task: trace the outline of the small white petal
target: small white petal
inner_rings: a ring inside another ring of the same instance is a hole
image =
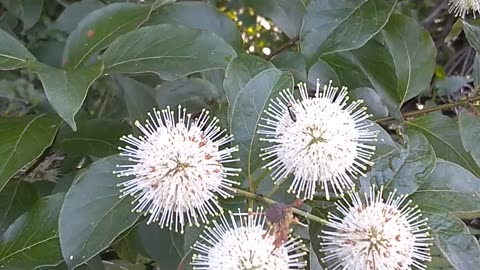
[[[480,0],[450,0],[449,3],[450,7],[448,12],[453,13],[458,17],[464,18],[467,13],[468,15],[471,10],[475,19],[476,14],[474,13],[480,13]]]
[[[372,270],[378,269],[391,270],[426,269],[425,261],[430,261],[430,248],[433,239],[429,236],[426,219],[422,219],[420,210],[415,206],[411,206],[409,201],[405,202],[406,196],[395,196],[395,192],[390,193],[386,201],[382,198],[383,186],[378,193],[373,186],[369,195],[363,194],[362,199],[358,192],[349,192],[350,200],[344,199],[336,203],[338,215],[329,213],[329,219],[326,225],[327,229],[322,232],[321,251],[325,253],[323,261],[333,269]]]
[[[326,191],[327,200],[329,196],[329,185],[335,194],[341,193],[344,188],[353,187],[351,177],[362,173],[373,154],[374,147],[364,143],[375,141],[377,132],[369,129],[370,125],[364,121],[370,116],[366,113],[366,108],[358,107],[363,101],[356,101],[346,104],[347,96],[346,86],[341,89],[332,87],[331,82],[320,91],[320,84],[318,80],[315,97],[309,97],[306,84],[299,83],[301,100],[296,100],[288,89],[280,92],[280,97],[273,101],[265,112],[268,117],[263,119],[258,133],[263,135],[262,140],[272,144],[262,150],[261,158],[271,160],[264,166],[273,171],[272,178],[278,183],[284,180],[289,174],[293,172],[294,178],[289,190],[299,196],[303,193],[304,199],[312,199],[318,184]]]
[[[301,240],[290,237],[281,246],[277,247],[274,246],[275,236],[270,234],[267,229],[265,216],[261,210],[254,213],[238,213],[219,216],[220,222],[213,220],[213,226],[206,229],[201,237],[202,240],[195,244],[193,249],[200,253],[195,254],[192,261],[193,269],[202,270],[238,270],[242,269],[249,270],[257,269],[260,270],[276,270],[305,269],[307,264],[304,258],[307,254],[305,245]]]
[[[162,227],[166,226],[177,231],[183,232],[185,224],[194,225],[208,222],[208,215],[213,216],[222,211],[217,201],[217,194],[224,198],[230,197],[233,192],[230,186],[239,184],[226,178],[235,175],[241,170],[223,166],[229,162],[234,161],[232,154],[237,148],[221,148],[232,141],[232,136],[227,135],[215,124],[219,121],[214,117],[211,121],[207,111],[203,110],[198,119],[194,120],[179,105],[177,118],[168,106],[166,110],[159,111],[154,110],[145,124],[135,123],[144,136],[135,137],[132,135],[124,136],[120,139],[128,144],[122,150],[121,156],[128,156],[131,163],[116,165],[120,169],[115,172],[118,176],[125,176],[131,178],[121,184],[123,196],[130,195],[135,197],[133,211],[150,214],[147,223],[156,222]]]

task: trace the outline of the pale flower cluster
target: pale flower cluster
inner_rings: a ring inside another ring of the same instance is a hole
[[[120,148],[121,155],[128,158],[113,172],[123,179],[119,185],[122,196],[133,196],[134,211],[148,215],[147,223],[157,223],[172,230],[183,232],[186,225],[208,224],[213,216],[220,216],[209,225],[193,248],[196,252],[191,263],[194,269],[227,270],[251,270],[255,269],[274,270],[305,269],[307,264],[305,259],[308,249],[301,239],[293,237],[288,230],[291,222],[298,221],[296,217],[281,215],[275,231],[268,224],[266,214],[262,210],[224,214],[218,198],[232,198],[239,184],[235,179],[240,173],[234,153],[240,149],[232,145],[233,137],[219,127],[217,117],[210,118],[208,111],[203,110],[198,117],[194,117],[179,106],[176,112],[169,107],[149,114],[146,123],[134,123],[142,134],[138,136],[128,135],[120,139],[128,145]],[[289,186],[289,191],[304,199],[312,199],[318,194],[324,194],[329,200],[331,195],[340,196],[347,189],[352,190],[355,178],[364,174],[372,162],[377,134],[361,100],[348,101],[347,87],[337,88],[331,83],[322,86],[318,80],[315,90],[309,90],[306,84],[298,83],[298,91],[286,89],[270,102],[262,117],[258,132],[263,142],[268,145],[262,149],[261,157],[264,161],[264,167],[271,171],[271,179],[279,185],[286,181]],[[331,213],[320,236],[324,262],[333,269],[357,269],[361,270],[425,268],[425,262],[430,259],[429,250],[431,242],[425,220],[418,209],[405,201],[405,196],[396,197],[393,191],[384,201],[382,188],[378,193],[372,188],[369,194],[349,193],[349,199],[343,198],[336,203],[336,214]]]

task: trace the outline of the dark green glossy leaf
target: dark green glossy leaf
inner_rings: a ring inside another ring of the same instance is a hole
[[[459,90],[467,85],[470,81],[470,79],[462,76],[450,76],[443,79],[438,79],[435,81],[436,95],[442,97],[451,97],[455,95]]]
[[[480,116],[470,114],[467,110],[462,110],[458,116],[459,128],[461,139],[463,145],[465,150],[469,153],[476,162],[477,165],[480,165],[480,136],[479,138],[480,130]]]
[[[154,96],[154,89],[151,87],[126,76],[117,75],[113,78],[123,93],[127,108],[130,118],[131,123],[138,121],[144,124],[148,117],[147,113],[152,111],[152,109],[157,107]]]
[[[237,97],[243,87],[255,76],[262,71],[270,68],[274,68],[273,64],[259,57],[251,55],[245,54],[240,54],[237,58],[233,59],[229,64],[226,70],[223,86],[227,100],[229,104],[229,109],[228,118],[231,119],[231,115],[236,97]]]
[[[376,91],[382,99],[383,103],[388,107],[391,116],[397,119],[402,119],[402,117],[399,109],[404,97],[404,92],[399,92],[398,83],[395,71],[395,66],[391,55],[384,45],[374,40],[371,40],[363,47],[353,51],[350,53],[344,53],[345,57],[350,58],[350,61],[360,67],[368,78]]]
[[[315,85],[317,76],[312,76],[311,74],[319,73],[320,74],[319,78],[323,81],[331,80],[339,86],[344,85],[350,89],[353,89],[361,87],[369,87],[373,88],[373,86],[363,70],[357,65],[350,55],[347,56],[343,54],[330,54],[324,56],[315,64],[310,68],[308,79],[311,84]],[[319,62],[321,66],[318,72],[313,73],[313,71]],[[335,79],[339,80],[336,83]]]
[[[319,56],[330,53],[349,50],[358,48],[362,46],[380,31],[387,22],[395,6],[397,1],[389,0],[330,0],[326,1],[311,1],[307,9],[307,13],[304,19],[300,37],[302,54],[306,55],[308,67],[317,61]]]
[[[319,59],[316,63],[312,65],[308,71],[308,76],[307,74],[309,88],[316,89],[317,79],[322,84],[328,84],[330,80],[335,86],[341,86],[340,80],[335,71],[331,66],[321,59]]]
[[[176,2],[176,0],[156,0],[152,5],[152,10],[157,9],[165,5],[171,4]]]
[[[260,118],[271,99],[277,97],[280,91],[287,88],[293,89],[293,78],[290,73],[281,71],[273,68],[261,72],[251,79],[241,90],[235,100],[233,107],[232,117],[230,125],[230,130],[239,146],[239,157],[243,164],[247,164],[241,170],[250,177],[262,163],[261,158],[259,157],[261,145],[257,131]]]
[[[55,22],[53,26],[56,29],[58,29],[67,33],[71,33],[78,25],[82,19],[92,12],[99,9],[105,7],[105,4],[99,0],[84,0],[77,2],[73,3],[67,7],[65,9],[60,15]]]
[[[428,205],[447,210],[451,212],[464,212],[461,214],[476,214],[477,217],[480,212],[480,179],[462,167],[456,164],[447,161],[439,160],[435,168],[426,180],[424,184],[410,197],[416,204],[423,205]]]
[[[12,270],[17,270],[34,269],[40,266],[53,266],[59,264],[62,260],[57,228],[59,214],[65,194],[59,193],[54,195],[40,199],[31,210],[20,216],[9,226],[0,243],[0,268]]]
[[[35,57],[16,39],[0,28],[0,70],[8,70],[26,67],[29,60],[35,60]]]
[[[45,93],[51,105],[63,120],[68,123],[73,130],[77,129],[74,117],[80,109],[86,97],[88,90],[91,85],[103,72],[103,67],[102,63],[97,63],[97,64],[72,70],[67,70],[54,68],[39,62],[30,64],[30,69],[37,74],[42,82]]]
[[[41,16],[44,2],[43,0],[0,0],[0,1],[8,11],[23,22],[23,31],[27,30],[34,26]]]
[[[424,135],[419,132],[413,131],[406,132],[407,138],[407,143],[405,147],[388,155],[374,161],[371,171],[366,174],[368,175],[360,180],[364,183],[373,184],[380,186],[384,186],[389,189],[397,189],[400,194],[410,194],[414,192],[425,183],[426,179],[435,167],[436,157],[433,149]]]
[[[298,52],[284,52],[279,54],[278,54],[271,60],[274,65],[278,68],[282,70],[290,71],[293,75],[296,81],[307,82],[307,73],[305,60],[303,56]]]
[[[78,131],[74,132],[70,130],[66,131],[65,134],[59,134],[59,141],[60,147],[65,154],[84,156],[104,157],[113,154],[118,153],[118,146],[122,145],[119,139],[121,136],[129,133],[130,129],[118,121],[98,118],[91,120],[80,122],[78,126]]]
[[[124,159],[116,156],[111,156],[106,158],[96,161],[80,174],[66,195],[64,203],[60,213],[59,224],[60,241],[62,248],[62,253],[67,264],[72,268],[89,260],[111,244],[115,238],[134,224],[138,217],[138,214],[131,213],[132,206],[130,197],[119,198],[120,194],[120,190],[117,184],[125,180],[118,177],[112,173],[116,165],[120,163],[124,164]]]
[[[477,89],[478,88],[480,87],[480,54],[476,53],[475,56],[474,61],[472,74],[474,85]]]
[[[141,245],[150,257],[167,269],[176,269],[183,256],[183,235],[178,234],[166,229],[162,229],[156,224],[147,225],[143,223],[134,228],[135,232],[138,236]]]
[[[0,235],[2,235],[10,224],[19,216],[32,207],[32,206],[38,199],[38,195],[35,189],[31,183],[24,182],[19,180],[7,182],[7,184],[0,193]]]
[[[469,22],[468,22],[464,20],[463,23],[463,29],[468,41],[473,48],[474,48],[477,53],[480,53],[480,20],[476,20]]]
[[[186,78],[182,78],[177,80],[164,82],[155,88],[155,98],[160,109],[169,106],[175,108],[179,105],[183,105],[190,112],[200,112],[203,108],[207,108],[212,105],[220,101],[220,95],[217,91],[216,87],[211,83],[203,79],[197,78],[186,79]]]
[[[437,157],[460,165],[468,170],[478,177],[480,174],[480,168],[472,157],[464,148],[462,142],[458,124],[455,119],[450,118],[437,112],[426,115],[407,122],[408,126],[423,133],[433,147]]]
[[[478,265],[480,265],[480,247],[478,242],[474,236],[469,233],[468,229],[462,221],[446,211],[438,208],[428,207],[424,206],[422,209],[423,216],[427,217],[429,226],[433,232],[435,244],[441,251],[444,256],[455,269],[462,270],[466,270],[477,269]]]
[[[37,115],[33,116],[27,116],[20,118],[6,118],[0,119],[0,190],[4,187],[10,178],[16,173],[36,160],[53,141],[61,122],[59,118],[45,115]]]
[[[210,31],[216,34],[233,47],[236,51],[241,51],[242,47],[242,41],[240,33],[234,22],[227,17],[225,13],[221,12],[216,8],[208,3],[196,2],[180,2],[163,7],[153,14],[146,24],[151,25],[166,24],[181,25],[195,29],[202,29]]]
[[[120,36],[138,28],[148,17],[150,13],[150,7],[146,5],[127,3],[114,3],[102,8],[95,10],[82,20],[80,22],[76,28],[67,39],[63,55],[63,61],[66,68],[76,68],[88,61],[91,55],[105,48]]]
[[[202,30],[190,29],[182,26],[174,25],[157,25],[143,27],[138,30],[124,35],[115,41],[105,52],[103,55],[107,72],[128,73],[141,73],[152,72],[158,74],[162,79],[169,80],[174,80],[192,73],[213,69],[224,69],[232,58],[236,56],[235,51],[225,42],[215,34]]]
[[[367,113],[372,114],[374,118],[379,118],[388,116],[388,109],[381,99],[379,95],[372,89],[368,87],[362,87],[351,90],[349,93],[350,99],[355,100],[360,99],[364,101],[363,105],[367,108]]]
[[[430,249],[430,254],[432,258],[432,260],[426,264],[428,270],[429,269],[434,269],[443,270],[450,269],[454,270],[455,269],[448,261],[443,255],[439,248],[433,245]]]
[[[257,12],[269,18],[291,39],[298,37],[302,24],[302,20],[306,12],[307,8],[308,0],[264,0],[260,1],[254,0],[245,0],[245,4],[253,9]]]
[[[430,84],[435,67],[436,51],[435,45],[428,32],[419,25],[414,19],[402,15],[394,14],[389,20],[382,33],[389,51],[392,56],[398,81],[398,87],[397,91],[401,97],[399,107],[408,100],[422,93]]]

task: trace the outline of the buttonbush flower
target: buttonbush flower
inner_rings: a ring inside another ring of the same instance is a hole
[[[211,121],[208,111],[203,110],[198,118],[194,120],[179,106],[177,119],[168,106],[166,110],[158,111],[154,109],[153,114],[149,113],[149,118],[144,126],[137,121],[135,124],[144,135],[137,137],[130,135],[120,138],[129,145],[120,148],[122,156],[128,156],[130,163],[117,165],[119,170],[115,172],[118,176],[125,176],[131,179],[120,184],[123,196],[130,195],[136,197],[132,203],[136,204],[132,211],[143,212],[150,215],[147,223],[158,222],[161,227],[167,226],[183,233],[184,224],[199,226],[200,222],[208,223],[207,215],[213,216],[221,211],[216,194],[224,198],[230,197],[232,192],[231,185],[238,184],[226,177],[236,176],[240,169],[226,167],[225,164],[234,161],[231,154],[239,149],[235,147],[224,147],[234,139],[217,126],[218,120],[215,116]]]
[[[284,180],[292,172],[294,176],[289,192],[296,193],[298,198],[303,193],[303,199],[312,199],[318,184],[325,190],[327,199],[329,199],[329,185],[336,194],[341,193],[344,188],[353,186],[352,177],[358,174],[363,174],[362,170],[366,169],[375,147],[364,143],[375,141],[377,133],[368,129],[372,125],[365,121],[369,116],[364,107],[358,108],[363,100],[357,100],[347,105],[347,88],[343,86],[341,90],[328,83],[320,92],[320,84],[318,80],[314,97],[309,97],[307,87],[305,83],[298,84],[300,91],[301,100],[297,100],[288,89],[280,92],[280,96],[270,103],[268,108],[265,112],[268,117],[262,119],[258,133],[264,135],[261,139],[271,144],[262,150],[261,158],[270,160],[265,167],[272,171],[272,177],[277,184]]]
[[[377,269],[392,270],[410,269],[414,267],[418,269],[426,269],[425,262],[430,260],[429,250],[432,240],[429,236],[426,219],[422,219],[421,211],[415,206],[411,206],[409,201],[405,202],[406,196],[395,196],[395,191],[390,193],[386,201],[382,198],[383,188],[378,192],[372,186],[369,196],[363,194],[364,201],[357,192],[348,193],[351,200],[343,199],[336,203],[339,215],[329,213],[329,219],[326,225],[327,229],[322,231],[322,250],[325,254],[323,261],[329,265],[332,269],[373,270]]]
[[[305,269],[307,262],[303,259],[307,253],[305,244],[299,239],[291,237],[280,246],[275,246],[275,236],[268,231],[266,224],[266,218],[262,210],[257,210],[256,212],[242,213],[231,213],[219,216],[220,222],[213,220],[213,227],[208,227],[200,237],[201,241],[197,242],[193,248],[199,253],[193,255],[192,264],[194,269],[203,270],[248,270],[252,269],[265,270],[274,270]]]
[[[480,13],[480,0],[450,0],[449,3],[450,6],[449,11],[450,13],[454,13],[456,17],[457,16],[464,18],[467,13],[468,15],[471,10],[475,18],[475,13]]]

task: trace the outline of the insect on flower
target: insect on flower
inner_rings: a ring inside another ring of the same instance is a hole
[[[297,121],[297,117],[292,108],[292,104],[290,103],[288,103],[287,106],[288,111],[289,115],[293,122],[296,122]]]
[[[292,224],[296,224],[304,226],[308,226],[300,222],[298,218],[294,216],[292,207],[298,207],[303,204],[303,200],[297,199],[290,205],[280,202],[276,203],[271,206],[266,210],[265,215],[267,220],[268,228],[267,232],[263,236],[264,238],[268,235],[276,237],[274,243],[275,249],[280,247],[288,240],[290,231],[290,227]]]

